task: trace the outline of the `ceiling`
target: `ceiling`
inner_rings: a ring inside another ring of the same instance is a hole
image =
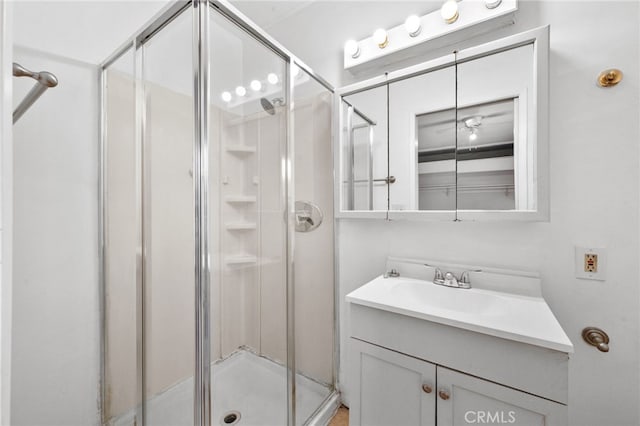
[[[237,8],[254,22],[262,28],[266,30],[291,17],[301,12],[312,4],[320,2],[320,0],[299,0],[277,1],[261,0],[263,1],[249,0],[231,0],[232,5]]]
[[[438,9],[442,4],[442,0],[365,0],[270,1],[248,0],[232,0],[233,5],[319,74],[335,85],[345,84],[342,60],[342,51],[345,41],[349,39],[359,40],[368,37],[378,28],[389,28],[403,23],[407,16],[412,14],[423,15]]]
[[[250,19],[299,58],[332,83],[338,85],[342,77],[342,50],[345,40],[351,38],[360,39],[366,37],[377,27],[388,28],[402,23],[409,14],[425,14],[440,7],[441,0],[404,1],[400,0],[339,1],[335,0],[293,0],[285,1],[231,0],[232,4]],[[168,0],[136,0],[124,1],[112,0],[40,1],[22,0],[14,2],[14,41],[16,45],[91,64],[99,64],[171,1]],[[251,64],[247,62],[245,68],[255,70],[258,77],[270,70],[260,70],[260,64]],[[181,50],[176,53],[185,64],[191,63],[189,58],[181,58],[190,52]],[[228,82],[231,88],[243,82]]]

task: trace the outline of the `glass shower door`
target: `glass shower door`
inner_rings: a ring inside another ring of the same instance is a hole
[[[240,419],[240,424],[257,425],[287,425],[287,285],[286,166],[288,99],[286,60],[215,10],[211,8],[209,26],[210,38],[209,177],[210,246],[211,256],[211,358],[214,363],[212,370],[212,424],[218,425]]]
[[[303,209],[295,213],[304,215],[301,222],[304,226],[298,226],[294,235],[294,309],[295,331],[293,338],[295,351],[296,425],[304,425],[334,389],[334,236],[332,124],[332,93],[305,71],[294,67],[293,78],[293,94],[294,104],[292,121],[294,130],[294,174],[296,209],[302,204]],[[310,222],[303,218],[311,211]]]
[[[103,222],[104,226],[103,245],[103,309],[106,320],[103,332],[103,421],[107,424],[132,425],[140,421],[141,390],[138,383],[139,353],[138,336],[141,311],[139,304],[139,258],[137,254],[139,249],[140,223],[137,185],[138,175],[139,146],[136,141],[135,52],[132,46],[104,71],[103,114],[107,119],[104,124],[103,159]]]
[[[144,327],[143,331],[144,351],[143,383],[145,394],[145,426],[194,424],[194,398],[195,298],[194,275],[195,219],[193,170],[194,156],[194,109],[192,53],[193,21],[191,11],[187,10],[164,27],[142,46],[142,73],[144,129],[143,134],[143,183],[142,187],[144,251]]]

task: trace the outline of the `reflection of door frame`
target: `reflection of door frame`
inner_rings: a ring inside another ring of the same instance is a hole
[[[0,293],[0,424],[10,424],[10,390],[12,307],[12,246],[13,172],[12,163],[13,157],[12,122],[12,62],[13,26],[11,1],[0,0],[0,142],[1,179],[2,185],[0,197],[2,208],[1,214],[2,246],[0,263],[2,267]]]
[[[363,128],[367,128],[368,132],[368,154],[367,158],[368,170],[368,177],[367,181],[368,187],[368,207],[370,211],[373,210],[373,186],[374,182],[373,173],[373,140],[374,136],[373,127],[376,126],[376,122],[372,120],[356,108],[343,100],[348,105],[347,110],[347,126],[349,134],[348,144],[349,148],[349,156],[348,195],[348,201],[347,205],[350,210],[354,210],[355,202],[355,186],[356,182],[355,175],[355,130]],[[361,118],[365,122],[357,125],[353,125],[353,116],[354,114]]]

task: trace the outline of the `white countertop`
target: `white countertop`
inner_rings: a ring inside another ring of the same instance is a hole
[[[560,325],[543,298],[473,288],[469,289],[452,288],[436,285],[429,281],[401,277],[397,278],[385,278],[380,276],[345,296],[348,302],[472,331],[567,353],[573,353],[573,345]]]

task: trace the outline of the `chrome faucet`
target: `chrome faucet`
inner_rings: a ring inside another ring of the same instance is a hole
[[[382,276],[386,279],[387,278],[395,278],[400,276],[400,274],[396,269],[391,269],[390,271],[384,272],[386,273]]]
[[[433,283],[439,285],[456,288],[469,289],[471,288],[470,277],[470,272],[480,272],[480,270],[466,271],[462,272],[462,273],[458,279],[452,272],[447,272],[443,273],[440,269],[436,267],[434,276]],[[432,267],[431,265],[425,264],[425,266]]]

